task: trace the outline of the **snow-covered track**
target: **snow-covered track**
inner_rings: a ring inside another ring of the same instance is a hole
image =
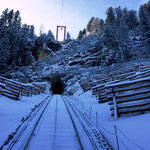
[[[111,150],[111,146],[109,145],[107,141],[102,135],[93,125],[80,110],[78,110],[74,104],[69,102],[66,98],[58,95],[54,95],[53,97],[48,97],[43,103],[40,107],[39,109],[33,117],[31,115],[30,121],[27,121],[26,124],[21,127],[12,142],[9,146],[5,147],[5,149],[9,150],[13,149],[14,150],[40,150],[42,149],[47,150],[51,149],[56,150],[64,149],[65,150],[105,150]]]
[[[34,135],[34,131],[35,131],[39,123],[39,122],[43,116],[45,111],[47,108],[50,102],[50,100],[53,98],[49,99],[49,100],[41,113],[32,131],[26,143],[26,144],[23,149],[26,150],[28,147],[31,140]]]
[[[43,110],[34,127],[23,149],[25,150],[28,149],[35,150],[33,149],[39,150],[43,149],[45,150],[50,149],[57,150],[61,149],[70,150],[83,150],[83,146],[82,145],[77,131],[72,118],[62,98],[58,95],[54,95],[51,101],[48,102],[46,106],[44,110]]]
[[[39,105],[39,106],[33,113],[29,115],[30,116],[26,118],[24,122],[23,120],[22,122],[18,127],[16,130],[16,133],[13,139],[12,140],[11,142],[10,140],[10,144],[9,144],[2,148],[5,150],[10,150],[15,149],[14,146],[15,148],[16,144],[18,144],[19,141],[20,143],[20,139],[26,130],[31,124],[34,119],[36,119],[37,116],[43,108],[52,98],[51,96],[47,96]]]
[[[78,123],[78,127],[77,130],[81,133],[78,133],[82,136],[81,134],[84,132],[84,135],[85,133],[88,139],[87,141],[87,138],[84,142],[84,137],[86,136],[80,137],[81,142],[85,144],[86,141],[86,145],[83,145],[84,149],[89,149],[86,147],[91,146],[92,149],[99,150],[111,150],[113,149],[109,144],[107,140],[106,140],[102,134],[94,125],[86,116],[87,115],[85,115],[77,108],[75,104],[70,101],[69,99],[65,98],[64,99],[64,100],[68,106],[69,110],[72,113],[70,114],[74,114],[73,117],[73,118],[75,121],[76,126]],[[83,132],[81,132],[81,128],[83,129]],[[81,127],[79,128],[79,123]]]

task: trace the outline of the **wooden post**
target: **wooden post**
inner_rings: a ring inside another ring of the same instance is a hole
[[[119,150],[119,143],[117,133],[117,129],[115,124],[114,126],[115,132],[117,145],[117,149]]]
[[[116,100],[115,93],[113,88],[112,86],[113,99],[114,110],[114,114],[115,120],[118,120],[118,112]]]
[[[98,128],[98,113],[96,111],[96,124]]]
[[[19,100],[21,100],[22,94],[20,90],[19,95]]]
[[[91,118],[92,106],[90,106],[90,108],[89,119],[91,119]]]
[[[98,91],[96,89],[97,94],[96,95],[97,101],[99,101]]]
[[[30,89],[29,96],[30,98],[32,96],[31,91]]]
[[[22,95],[22,91],[23,87],[22,85],[19,93],[19,100],[21,100]]]

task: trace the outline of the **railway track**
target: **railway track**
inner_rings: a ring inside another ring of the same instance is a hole
[[[111,150],[111,147],[100,133],[99,131],[95,129],[92,125],[78,109],[68,100],[66,98],[59,95],[54,95],[54,96],[48,99],[48,101],[43,104],[43,106],[39,112],[36,119],[29,128],[25,135],[19,134],[22,135],[22,140],[15,139],[13,143],[13,146],[9,146],[7,150],[12,150],[10,149],[19,150],[90,150],[101,150],[103,149],[107,150]]]
[[[82,130],[83,130],[89,140],[86,139],[88,145],[88,142],[90,143],[89,145],[92,146],[93,149],[98,150],[113,150],[113,148],[111,146],[102,134],[94,125],[81,111],[77,108],[75,104],[70,101],[69,99],[65,98],[64,99],[64,100],[66,104],[70,108],[70,112],[71,110],[73,115],[74,114],[73,118],[75,119],[73,120],[79,120],[75,123],[79,122],[78,126],[82,126]],[[89,148],[87,147],[89,146],[85,147],[87,149]],[[81,128],[78,128],[79,131]],[[83,140],[85,139],[82,139],[83,143],[84,142]]]
[[[46,150],[51,150],[49,149],[57,150],[61,149],[68,150],[83,150],[83,146],[82,145],[77,131],[73,123],[73,121],[63,100],[59,95],[55,95],[52,99],[47,105],[47,106],[43,112],[42,112],[27,141],[23,149],[24,150],[39,150],[43,149]]]

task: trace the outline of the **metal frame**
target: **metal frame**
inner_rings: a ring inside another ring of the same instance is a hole
[[[56,35],[56,40],[58,40],[59,27],[60,28],[62,28],[60,29],[64,28],[64,41],[66,37],[66,26],[57,26]]]

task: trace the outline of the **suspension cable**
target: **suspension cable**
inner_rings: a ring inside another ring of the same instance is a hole
[[[62,0],[62,4],[61,11],[61,16],[63,19],[63,13],[64,1]]]

